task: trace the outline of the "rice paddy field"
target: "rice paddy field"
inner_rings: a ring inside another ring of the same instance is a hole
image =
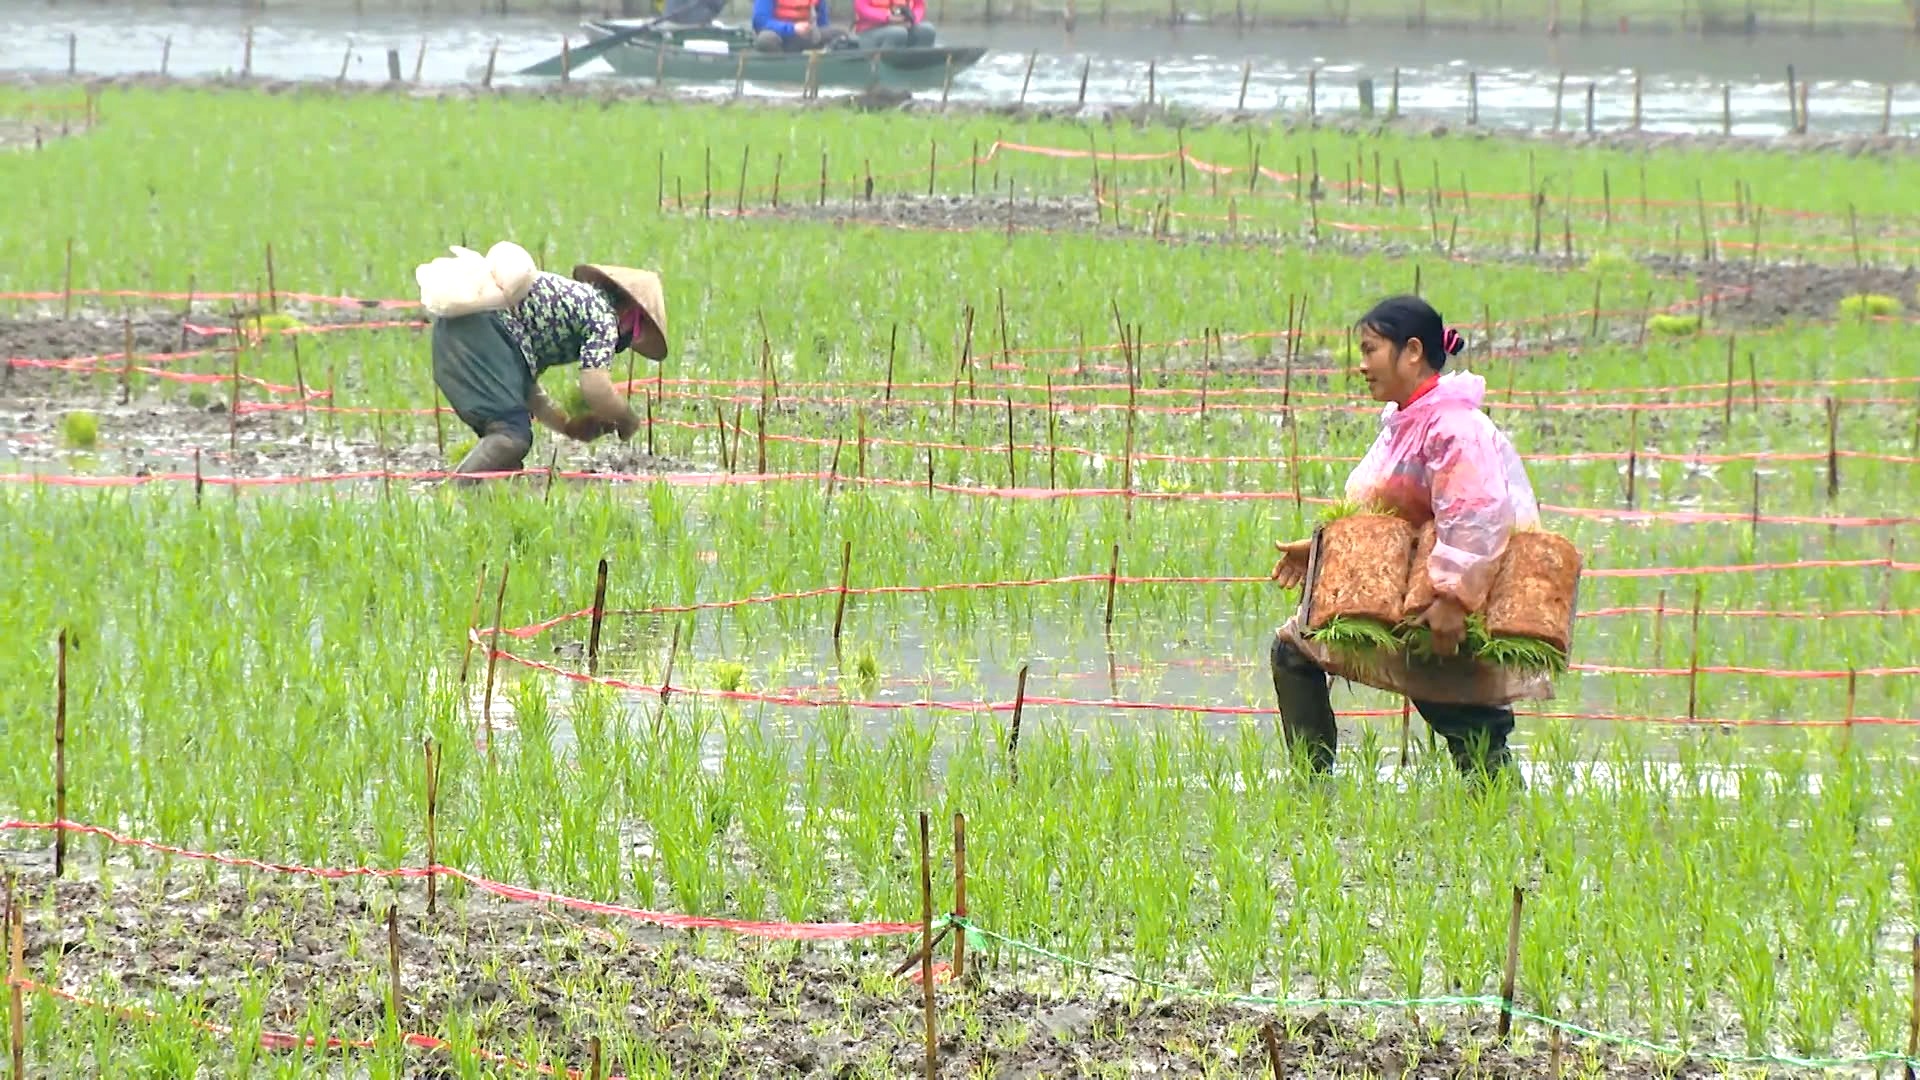
[[[1763,1076],[1912,1074],[1920,969],[1920,546],[1920,372],[1911,343],[1920,296],[1920,159],[1900,142],[1821,152],[1727,142],[1633,145],[1128,116],[1093,125],[1035,116],[745,108],[557,95],[473,98],[149,86],[83,95],[60,86],[0,91],[0,116],[70,116],[67,134],[3,151],[8,258],[0,261],[0,564],[0,855],[20,917],[9,973],[15,1076]],[[1309,778],[1280,740],[1266,650],[1299,598],[1269,582],[1275,543],[1311,533],[1380,424],[1357,372],[1353,323],[1376,299],[1411,290],[1431,300],[1470,343],[1454,363],[1486,380],[1486,408],[1524,456],[1549,527],[1585,558],[1570,671],[1518,717],[1523,786],[1471,786],[1394,695],[1336,682],[1342,746],[1333,776]],[[539,432],[524,475],[462,489],[441,482],[473,436],[439,405],[411,270],[451,246],[510,239],[556,270],[593,259],[662,271],[672,353],[620,364],[642,430],[586,445]]]

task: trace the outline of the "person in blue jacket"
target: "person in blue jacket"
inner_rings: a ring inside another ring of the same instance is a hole
[[[845,32],[828,25],[828,0],[755,0],[751,26],[756,31],[755,48],[761,52],[780,53],[823,48],[843,37]]]

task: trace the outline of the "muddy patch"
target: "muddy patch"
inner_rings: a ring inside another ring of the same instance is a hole
[[[1652,256],[1643,261],[1657,271],[1695,275],[1704,290],[1717,296],[1712,315],[1721,321],[1743,326],[1765,326],[1794,321],[1830,322],[1841,317],[1838,304],[1846,297],[1874,293],[1895,299],[1903,312],[1912,312],[1920,302],[1920,268],[1848,267],[1684,261]]]
[[[821,1077],[917,1075],[925,1053],[922,992],[913,975],[894,977],[918,939],[895,937],[862,946],[787,943],[661,930],[647,925],[441,889],[437,913],[428,915],[422,883],[331,882],[156,864],[74,843],[67,880],[53,881],[44,850],[0,852],[19,869],[26,912],[25,960],[32,979],[101,1003],[144,1007],[171,1000],[215,1024],[248,1019],[269,1031],[304,1032],[317,1015],[338,1038],[379,1041],[387,1025],[391,955],[387,913],[396,910],[400,1028],[519,1056],[533,1053],[584,1069],[598,1036],[609,1072],[661,1065],[673,1076]],[[1514,1078],[1550,1075],[1552,1055],[1545,1033],[1523,1027],[1511,1046],[1494,1040],[1494,1015],[1436,1009],[1426,1014],[1303,1011],[1285,1013],[1178,998],[1142,998],[1077,983],[1050,967],[1017,976],[976,951],[961,985],[937,973],[940,1070],[946,1076],[1134,1075],[1263,1076],[1272,1068],[1260,1029],[1271,1021],[1286,1076],[1404,1075]],[[30,1051],[50,1076],[96,1059],[97,1009],[31,995],[29,1011],[59,1008],[67,1019]],[[1563,1061],[1584,1077],[1646,1076],[1657,1066],[1596,1045],[1569,1044]],[[148,1020],[115,1021],[112,1042],[131,1057],[156,1030]],[[449,1075],[450,1055],[411,1049],[406,1075]],[[1713,1076],[1701,1063],[1682,1061],[1663,1076]]]

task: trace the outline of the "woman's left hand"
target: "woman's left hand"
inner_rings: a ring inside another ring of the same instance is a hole
[[[1436,598],[1424,611],[1418,620],[1431,631],[1434,653],[1439,656],[1450,657],[1456,653],[1465,636],[1465,613],[1456,600],[1444,594]]]

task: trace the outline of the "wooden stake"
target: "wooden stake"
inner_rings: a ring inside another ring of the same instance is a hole
[[[66,249],[63,294],[63,319],[70,320],[72,316],[73,296],[73,240],[70,235],[66,242]]]
[[[1009,768],[1012,782],[1018,783],[1018,767],[1017,750],[1021,728],[1021,721],[1023,713],[1025,688],[1029,671],[1029,665],[1023,664],[1017,673],[1016,690],[1007,751]]]
[[[1666,610],[1667,589],[1661,589],[1658,595],[1654,615],[1653,644],[1653,654],[1657,667],[1663,662],[1664,652],[1664,618]]]
[[[389,1012],[396,1027],[401,1027],[399,1018],[403,1003],[400,974],[400,950],[397,919],[398,907],[397,902],[389,906],[387,923],[389,952]]]
[[[1272,1022],[1269,1021],[1263,1024],[1261,1032],[1273,1080],[1284,1080],[1285,1075],[1277,1033]]]
[[[1014,421],[1013,409],[1009,395],[1005,398],[1006,404],[1007,458],[1009,473],[1009,488],[1018,488],[1015,452]]]
[[[1839,410],[1838,402],[1831,396],[1826,396],[1825,403],[1827,418],[1828,451],[1827,460],[1827,497],[1830,502],[1836,499],[1840,489],[1839,460],[1837,452],[1837,437]]]
[[[1520,886],[1516,885],[1512,891],[1512,903],[1502,984],[1502,1012],[1497,1029],[1497,1037],[1504,1041],[1510,1034],[1520,935],[1521,919],[1524,893]]]
[[[680,623],[676,621],[673,626],[673,630],[668,659],[661,685],[660,694],[663,710],[668,698],[671,688],[671,678],[677,657],[678,643],[680,639]]]
[[[1911,1000],[1908,1038],[1906,1055],[1910,1059],[1920,1059],[1920,932],[1913,936],[1911,952]],[[1910,1063],[1905,1067],[1906,1080],[1915,1080],[1915,1066]]]
[[[602,628],[605,611],[605,600],[609,567],[608,560],[602,556],[597,565],[596,583],[592,606],[592,615],[588,648],[588,667],[590,675],[597,675],[597,661]]]
[[[67,718],[67,659],[69,632],[64,626],[59,632],[57,640],[55,743],[55,878],[63,877],[68,834],[65,827],[67,798],[65,749]]]
[[[1626,509],[1633,510],[1635,503],[1637,474],[1638,420],[1639,414],[1637,410],[1630,413],[1630,435],[1629,440],[1626,485]]]
[[[25,1038],[24,1023],[24,900],[17,893],[11,872],[8,878],[6,911],[9,936],[9,1000],[12,1077],[16,1080],[26,1080],[24,1055]]]
[[[955,901],[953,914],[963,919],[967,913],[966,886],[966,846],[964,813],[956,812],[953,817],[954,831]],[[952,967],[953,977],[956,983],[965,977],[966,945],[965,928],[961,928],[955,935],[954,956]]]
[[[1119,556],[1119,545],[1116,541],[1112,546],[1109,576],[1105,608],[1104,625],[1109,634],[1113,623]]]
[[[601,1037],[597,1035],[590,1038],[590,1063],[589,1080],[604,1080],[603,1047]]]
[[[1733,400],[1734,369],[1737,335],[1729,334],[1727,351],[1725,396],[1723,408],[1723,439],[1725,436],[1725,429],[1730,429]]]
[[[1693,608],[1692,623],[1692,637],[1688,692],[1688,720],[1696,719],[1698,714],[1698,686],[1700,647],[1700,630],[1702,599],[1702,587],[1696,583],[1696,594]]]
[[[921,889],[923,902],[921,977],[925,1025],[925,1080],[934,1080],[937,1075],[938,1057],[934,982],[932,968],[932,910],[929,831],[929,814],[922,810],[919,815]]]
[[[850,568],[851,541],[843,541],[843,562],[833,632],[833,640],[836,652],[838,654],[847,599]]]
[[[490,759],[493,755],[493,731],[491,721],[491,705],[498,655],[498,646],[505,593],[510,569],[510,560],[503,563],[502,572],[496,598],[496,606],[488,655],[487,675],[483,701],[483,722],[485,726],[485,746]]]
[[[891,324],[884,396],[883,402],[890,404],[893,385],[897,343],[898,323]]]
[[[427,878],[428,916],[432,917],[437,911],[437,873],[432,872],[437,866],[437,810],[440,769],[440,747],[430,735],[423,742],[426,774],[426,855],[429,872]]]
[[[240,393],[240,356],[244,343],[241,322],[237,317],[234,321],[235,341],[231,362],[231,376],[230,399],[228,412],[230,445],[230,454],[237,453],[237,409]]]
[[[736,217],[743,216],[744,212],[744,197],[746,190],[750,148],[750,144],[743,145],[739,184],[736,193]],[[745,55],[743,51],[742,55],[743,59]]]

